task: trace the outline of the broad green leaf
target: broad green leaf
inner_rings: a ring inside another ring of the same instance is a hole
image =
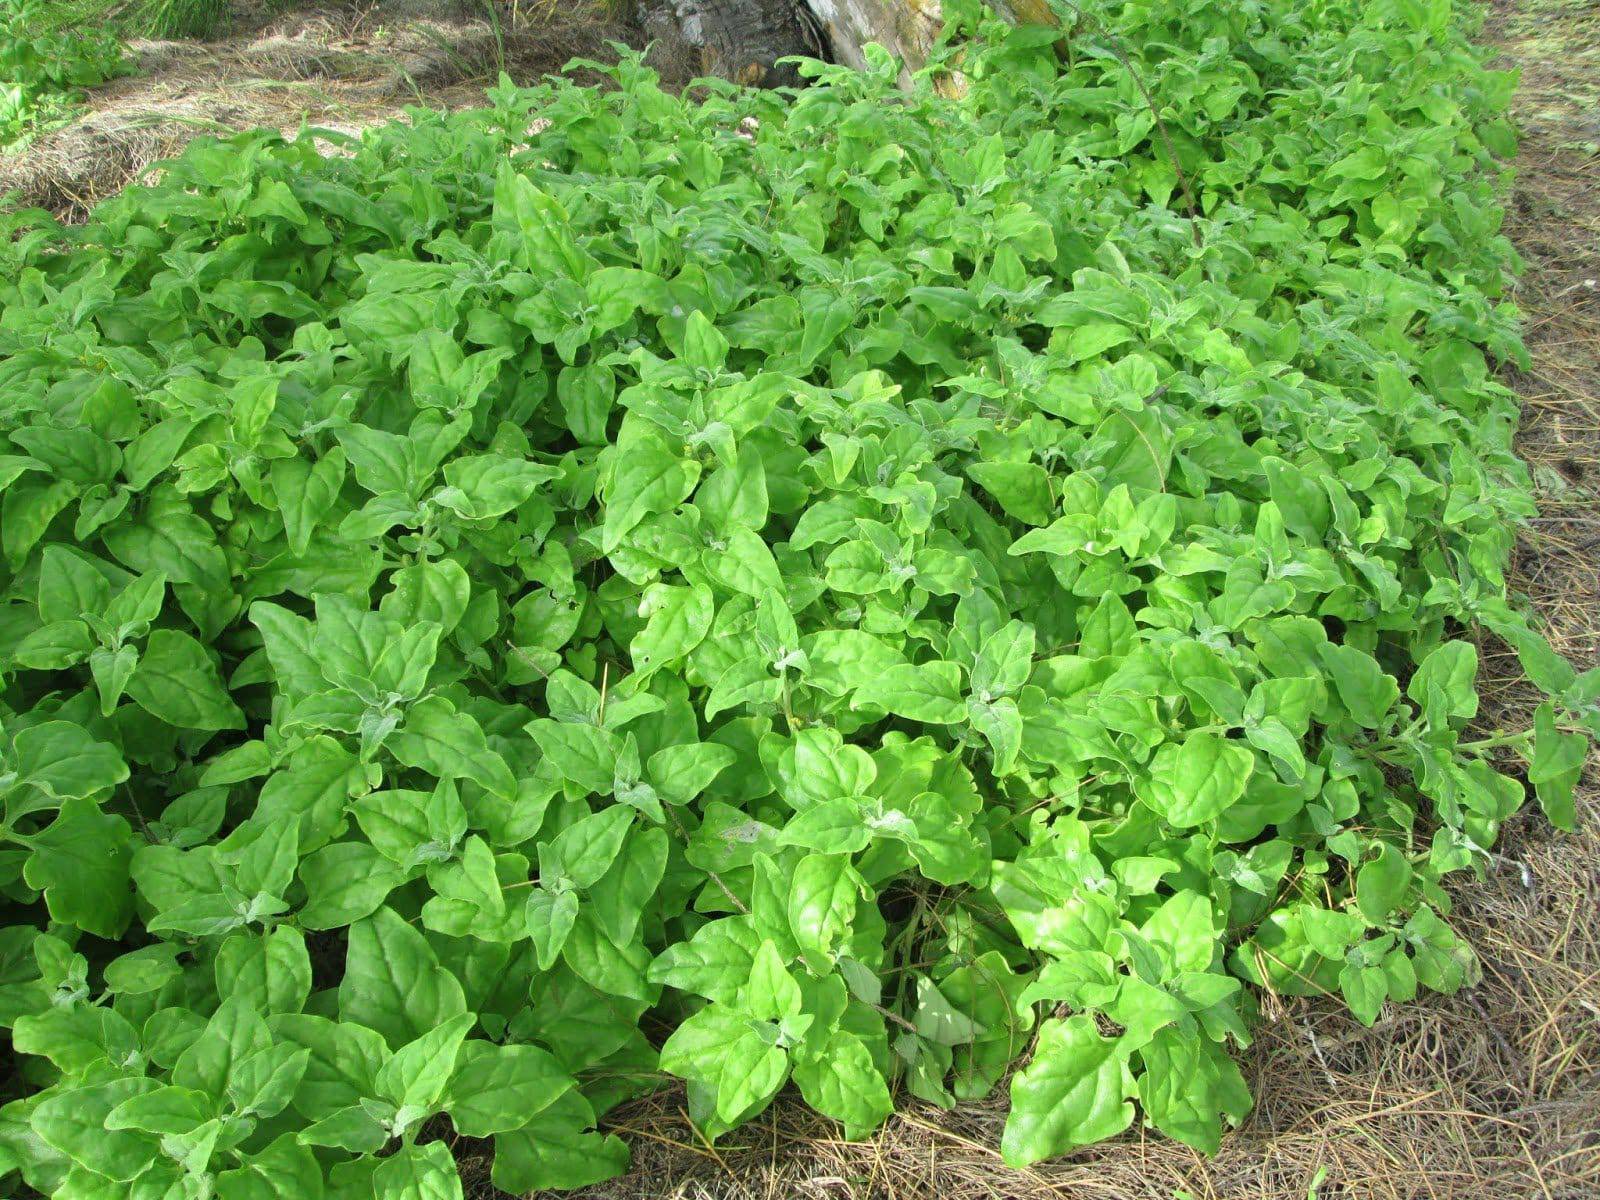
[[[595,1121],[593,1109],[576,1091],[569,1091],[539,1114],[526,1128],[495,1135],[492,1180],[499,1189],[519,1195],[548,1188],[577,1189],[622,1173],[629,1163],[628,1149],[619,1137],[591,1131]]]
[[[87,798],[124,782],[129,776],[129,768],[115,746],[97,740],[80,727],[64,721],[50,721],[17,731],[13,744],[16,776],[51,799],[63,801],[76,798]]]
[[[891,1114],[893,1105],[888,1087],[873,1057],[859,1038],[850,1032],[840,1030],[835,1032],[817,1058],[795,1062],[793,1077],[807,1103],[820,1112],[842,1122],[851,1136],[875,1128]]]
[[[1399,695],[1398,685],[1370,655],[1352,646],[1325,644],[1321,649],[1322,660],[1334,690],[1345,709],[1356,723],[1366,729],[1376,729],[1381,727]]]
[[[472,1014],[463,1013],[446,1021],[397,1049],[378,1071],[375,1078],[377,1093],[403,1111],[415,1111],[418,1120],[434,1110],[444,1093],[454,1070],[458,1052],[475,1019]]]
[[[1402,902],[1414,873],[1403,852],[1387,842],[1379,842],[1379,854],[1365,863],[1356,874],[1356,897],[1362,915],[1374,925],[1381,924]]]
[[[130,698],[155,717],[179,728],[202,730],[230,730],[244,727],[244,715],[225,690],[214,664],[200,643],[185,633],[158,628],[150,636],[148,644],[125,688]]]
[[[962,719],[966,709],[961,699],[959,667],[950,662],[932,662],[924,664],[895,666],[859,686],[853,695],[852,706],[856,708],[878,708],[898,716],[925,723],[950,724]]]
[[[133,846],[130,824],[121,816],[102,811],[89,799],[66,799],[51,825],[30,839],[31,850],[22,872],[26,884],[44,893],[52,919],[108,939],[120,936],[133,913],[133,897],[128,876]]]
[[[1115,1135],[1132,1123],[1134,1082],[1114,1040],[1100,1036],[1091,1017],[1082,1014],[1063,1020],[1048,1020],[1041,1026],[1030,1064],[1011,1081],[1011,1106],[1001,1142],[1007,1165],[1021,1167]]]
[[[1577,826],[1573,798],[1574,790],[1588,755],[1589,745],[1581,735],[1561,732],[1556,727],[1551,706],[1545,703],[1536,710],[1533,745],[1528,777],[1534,787],[1541,807],[1550,821],[1560,829],[1571,830]]]
[[[792,874],[787,902],[787,913],[791,930],[809,966],[817,973],[830,969],[841,942],[847,937],[857,904],[861,882],[846,858],[831,855],[812,854],[803,858]]]
[[[462,1200],[463,1190],[455,1163],[446,1144],[438,1141],[422,1145],[406,1145],[380,1162],[372,1176],[374,1200]]]
[[[698,463],[679,457],[665,439],[644,424],[625,422],[616,446],[610,482],[605,492],[605,516],[601,549],[608,553],[616,550],[630,531],[649,515],[670,511],[692,491],[700,473]]]
[[[497,1045],[488,1042],[468,1041],[458,1053],[444,1103],[458,1131],[467,1136],[482,1137],[521,1128],[575,1085],[573,1079],[546,1050],[532,1045]]]
[[[107,1127],[107,1118],[116,1108],[134,1098],[156,1090],[160,1085],[153,1080],[134,1075],[61,1091],[38,1104],[29,1123],[33,1131],[49,1146],[92,1172],[118,1182],[130,1182],[156,1160],[161,1144],[155,1135],[138,1130],[114,1130]]]
[[[1255,766],[1255,757],[1247,747],[1209,732],[1191,733],[1184,741],[1164,743],[1151,761],[1148,776],[1136,786],[1140,798],[1171,825],[1181,828],[1194,827],[1217,817],[1242,797]]]
[[[356,1022],[381,1033],[395,1049],[465,1012],[465,996],[457,979],[442,967],[422,934],[390,908],[382,908],[350,927],[344,974],[338,988],[340,1018]]]
[[[260,936],[241,932],[229,936],[218,949],[214,969],[218,994],[245,1000],[254,1010],[263,1014],[299,1012],[310,993],[312,978],[311,964],[304,937],[295,928],[284,926]]]

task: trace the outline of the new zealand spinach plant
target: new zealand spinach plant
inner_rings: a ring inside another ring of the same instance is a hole
[[[0,0],[0,150],[24,141],[41,126],[62,118],[83,89],[99,84],[129,69],[117,34],[102,22],[75,21],[44,0]]]
[[[1475,959],[1450,926],[1446,875],[1476,870],[1528,790],[1568,826],[1600,675],[1576,675],[1509,604],[1503,572],[1530,485],[1510,446],[1518,409],[1492,365],[1520,354],[1497,201],[1508,78],[1484,69],[1447,4],[1417,0],[1095,3],[1097,27],[1012,29],[952,2],[950,39],[909,96],[887,60],[865,74],[818,66],[801,94],[665,94],[637,57],[623,57],[610,90],[501,84],[481,112],[418,113],[347,144],[262,133],[202,144],[74,230],[15,215],[0,254],[0,1011],[17,1064],[0,1117],[0,1170],[53,1197],[459,1197],[453,1139],[493,1139],[493,1180],[507,1191],[583,1185],[627,1167],[603,1114],[676,1076],[709,1137],[747,1121],[787,1085],[855,1137],[884,1121],[900,1093],[953,1104],[1011,1082],[1005,1158],[1026,1164],[1145,1124],[1208,1152],[1251,1105],[1231,1049],[1248,1041],[1259,993],[1338,996],[1366,1023],[1388,1002],[1471,983]],[[1475,731],[1480,638],[1508,641],[1547,696],[1531,731]]]

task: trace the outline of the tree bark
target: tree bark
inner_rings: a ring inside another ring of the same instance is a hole
[[[803,0],[640,0],[639,11],[641,22],[648,37],[682,44],[698,54],[701,70],[740,82],[776,86],[799,81],[792,68],[775,66],[778,59],[790,55],[827,56],[827,50]]]
[[[774,60],[785,55],[807,55],[864,68],[863,47],[870,42],[884,46],[912,72],[925,64],[942,21],[940,0],[640,0],[640,13],[648,36],[682,42],[699,51],[703,70],[739,81],[772,85],[795,82],[793,71],[773,68]],[[1050,23],[1055,19],[1046,0],[1002,0],[996,8],[1018,21]]]
[[[915,70],[925,62],[942,20],[940,0],[805,0],[827,38],[833,61],[860,68],[866,66],[862,48],[869,43],[881,44],[903,62],[909,70]]]

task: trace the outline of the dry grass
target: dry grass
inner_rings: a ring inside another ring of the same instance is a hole
[[[21,153],[0,153],[0,194],[15,192],[18,205],[46,208],[67,220],[80,220],[95,203],[139,178],[152,164],[173,156],[195,137],[265,127],[292,134],[304,123],[352,132],[397,117],[408,104],[452,109],[482,103],[483,91],[503,70],[519,83],[531,83],[577,57],[605,59],[609,40],[642,45],[639,31],[606,17],[597,2],[532,8],[524,19],[489,18],[487,7],[471,7],[478,16],[409,18],[386,26],[382,8],[333,6],[253,19],[241,13],[228,39],[210,42],[148,41],[132,43],[139,71],[95,89],[75,119],[34,139]],[[678,55],[658,49],[655,63],[669,82],[682,83],[692,73]]]

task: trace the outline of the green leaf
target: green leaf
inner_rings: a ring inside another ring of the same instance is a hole
[[[931,662],[919,665],[902,664],[892,667],[857,687],[852,700],[852,708],[874,708],[915,721],[938,724],[952,724],[964,719],[966,709],[960,694],[960,672],[955,663]]]
[[[324,1181],[322,1169],[311,1150],[296,1143],[292,1136],[286,1135],[250,1155],[239,1168],[219,1172],[216,1177],[218,1200],[275,1200],[283,1196],[304,1197],[308,1200],[320,1200],[324,1193]]]
[[[137,667],[127,683],[127,694],[143,709],[159,719],[179,728],[213,731],[244,728],[244,715],[224,688],[213,663],[200,643],[183,632],[161,629],[153,631]]]
[[[262,1016],[242,997],[228,997],[213,1013],[200,1034],[179,1057],[173,1067],[171,1078],[174,1084],[199,1091],[219,1101],[225,1096],[228,1082],[237,1064],[270,1047],[271,1035]]]
[[[630,643],[629,652],[636,671],[643,678],[680,661],[702,641],[710,629],[715,609],[711,590],[703,585],[680,587],[657,584],[648,589],[639,608],[647,622]]]
[[[1329,643],[1320,648],[1322,660],[1339,700],[1355,722],[1364,728],[1377,729],[1382,726],[1399,695],[1398,683],[1387,675],[1370,655],[1354,647]]]
[[[12,1044],[17,1052],[45,1057],[67,1076],[81,1075],[97,1063],[110,1062],[120,1065],[136,1057],[140,1050],[139,1032],[123,1017],[112,1009],[83,1004],[51,1005],[40,1012],[16,1017],[12,1032]]]
[[[320,1016],[293,1014],[274,1017],[271,1028],[279,1036],[310,1052],[305,1071],[292,1102],[297,1113],[309,1120],[319,1120],[356,1105],[375,1093],[377,1073],[390,1056],[382,1034],[350,1021],[335,1021]]]
[[[1027,525],[1046,526],[1052,519],[1054,503],[1046,470],[1032,462],[994,462],[974,462],[966,468],[968,476],[993,497],[1006,513]]]
[[[797,1014],[801,1009],[802,997],[799,986],[784,964],[784,960],[771,940],[765,940],[753,959],[748,979],[738,994],[737,1007],[743,1012],[764,1020],[773,1020]]]
[[[117,1182],[130,1182],[155,1161],[161,1144],[155,1135],[140,1130],[107,1128],[107,1117],[121,1105],[160,1087],[155,1081],[135,1075],[62,1091],[43,1100],[33,1112],[30,1124],[34,1133],[49,1146],[90,1171]]]
[[[455,1067],[458,1052],[475,1020],[474,1014],[463,1013],[448,1020],[397,1049],[378,1071],[375,1078],[376,1092],[403,1111],[414,1111],[418,1122],[434,1110],[444,1095]]]
[[[332,509],[345,477],[346,460],[343,449],[335,445],[313,464],[298,456],[276,459],[271,463],[270,476],[274,493],[291,550],[297,555],[305,555],[317,527]]]
[[[551,893],[540,886],[531,891],[525,907],[525,923],[541,970],[549,970],[560,957],[577,919],[579,905],[576,893],[569,891]]]
[[[1249,1111],[1251,1096],[1239,1070],[1221,1046],[1169,1028],[1140,1050],[1143,1071],[1138,1080],[1139,1097],[1148,1120],[1164,1133],[1210,1155],[1220,1148],[1223,1117],[1237,1125]]]
[[[306,1073],[312,1055],[308,1049],[298,1048],[291,1043],[278,1043],[247,1056],[236,1064],[230,1072],[227,1087],[228,1096],[238,1113],[265,1119],[274,1116],[285,1108],[293,1098]]]
[[[577,887],[586,888],[597,882],[615,861],[636,815],[635,810],[625,805],[616,804],[583,818],[564,829],[547,845],[553,863],[560,864],[559,870]]]
[[[459,1132],[468,1137],[484,1137],[521,1128],[572,1088],[575,1081],[548,1052],[534,1045],[502,1045],[471,1040],[460,1049],[448,1087],[445,1106]]]
[[[700,470],[696,462],[681,458],[664,439],[644,424],[625,422],[617,442],[610,481],[605,491],[605,500],[602,550],[608,554],[615,551],[635,526],[652,514],[669,512],[689,495],[699,478]]]
[[[818,1111],[843,1123],[849,1136],[856,1136],[881,1124],[893,1110],[893,1103],[886,1083],[870,1052],[858,1037],[846,1030],[837,1030],[816,1058],[795,1062],[793,1077],[807,1103]]]
[[[40,560],[38,582],[38,609],[40,620],[47,622],[62,622],[79,620],[85,613],[103,613],[111,599],[111,587],[104,574],[86,558],[60,545],[49,545],[44,548]]]
[[[88,626],[80,620],[66,620],[45,625],[35,630],[20,641],[11,656],[18,665],[35,670],[48,671],[63,670],[83,661],[96,648],[96,641]]]
[[[265,1014],[299,1012],[310,993],[312,981],[311,963],[303,935],[292,927],[280,927],[264,935],[236,933],[228,937],[218,949],[214,969],[218,994],[242,999],[258,1012]]]
[[[780,833],[779,841],[785,845],[796,846],[828,855],[851,854],[864,849],[871,842],[871,830],[864,818],[858,802],[848,798],[839,798],[810,807],[788,822]]]
[[[570,782],[591,793],[608,793],[615,778],[616,762],[620,747],[618,739],[608,731],[591,724],[540,719],[529,723],[527,729],[546,759],[562,780]]]
[[[125,645],[113,651],[103,647],[98,647],[91,651],[89,657],[91,672],[99,694],[101,715],[109,716],[114,712],[119,701],[125,692],[139,661],[138,651],[132,646]]]
[[[650,757],[647,764],[649,777],[665,799],[678,804],[688,803],[706,789],[729,766],[737,760],[737,755],[728,747],[711,743],[689,743],[663,748]]]
[[[92,800],[76,798],[66,800],[53,823],[30,840],[31,850],[22,873],[28,885],[44,893],[52,919],[102,937],[120,937],[133,914],[133,895],[128,878],[132,854],[132,832],[128,822],[120,816],[101,811]]]
[[[1021,1167],[1113,1136],[1132,1123],[1134,1084],[1127,1066],[1117,1051],[1116,1041],[1100,1036],[1091,1017],[1082,1014],[1063,1020],[1050,1020],[1041,1025],[1031,1063],[1012,1080],[1010,1110],[1002,1138],[1002,1151],[1008,1166]]]
[[[1361,913],[1371,924],[1380,925],[1401,905],[1410,884],[1413,872],[1404,854],[1390,843],[1379,842],[1379,855],[1363,864],[1356,876],[1356,899]]]
[[[618,1137],[591,1132],[595,1118],[591,1106],[575,1091],[569,1091],[539,1114],[526,1128],[495,1135],[492,1182],[503,1191],[519,1194],[550,1188],[575,1189],[621,1174],[627,1168],[629,1157],[627,1147]]]
[[[788,1074],[788,1060],[785,1051],[761,1037],[754,1021],[742,1014],[713,1004],[685,1019],[662,1047],[660,1059],[661,1069],[714,1089],[718,1117],[731,1122],[774,1095]]]
[[[1469,721],[1478,713],[1478,698],[1475,685],[1478,666],[1477,650],[1471,642],[1453,641],[1441,644],[1425,657],[1407,684],[1406,694],[1419,704],[1432,721],[1454,720]]]
[[[1576,829],[1576,814],[1573,798],[1590,747],[1582,735],[1562,732],[1556,728],[1552,706],[1547,703],[1539,706],[1535,713],[1534,740],[1528,774],[1529,782],[1533,784],[1541,807],[1552,824],[1562,830]]]
[[[425,1145],[406,1145],[381,1161],[373,1174],[373,1200],[462,1200],[463,1190],[454,1160],[444,1142],[432,1142]]]
[[[650,966],[650,981],[701,995],[725,1005],[731,1005],[749,977],[763,941],[746,917],[734,917],[713,921],[700,927],[690,939],[669,944]]]
[[[670,851],[669,837],[663,828],[635,828],[603,876],[589,887],[589,911],[609,939],[618,947],[630,945],[641,920],[652,910],[653,901],[666,870]]]
[[[391,892],[406,880],[407,874],[367,842],[336,842],[306,857],[299,865],[299,877],[306,890],[306,902],[299,912],[299,920],[305,928],[313,930],[337,929],[354,923],[376,912]]]
[[[932,980],[922,977],[917,980],[917,1005],[913,1020],[918,1035],[937,1045],[944,1046],[956,1046],[972,1042],[985,1032],[970,1016],[954,1007]]]
[[[1211,966],[1221,931],[1209,897],[1192,890],[1182,890],[1167,898],[1144,922],[1140,929],[1141,936],[1159,951],[1164,959],[1171,964],[1171,974],[1207,971]]]
[[[515,781],[503,758],[489,748],[482,729],[470,715],[458,711],[442,697],[430,696],[413,705],[407,714],[403,726],[392,734],[384,744],[386,749],[404,765],[425,771],[439,779],[470,779],[501,799],[510,800],[516,795]]]
[[[1148,776],[1135,785],[1140,799],[1173,826],[1188,829],[1214,819],[1242,798],[1256,762],[1249,748],[1211,733],[1190,733],[1182,742],[1164,742],[1150,763]]]
[[[466,1012],[465,998],[460,983],[439,961],[423,936],[390,908],[383,908],[350,927],[344,976],[338,988],[340,1018],[362,1024],[382,1034],[394,1049]]]
[[[97,740],[79,726],[63,721],[48,721],[18,731],[13,742],[17,776],[49,798],[61,801],[86,798],[116,786],[129,778],[129,769],[116,747]]]
[[[839,947],[848,934],[860,891],[860,879],[846,858],[812,853],[803,858],[793,872],[787,903],[787,914],[793,934],[809,966],[819,974],[830,969]]]

